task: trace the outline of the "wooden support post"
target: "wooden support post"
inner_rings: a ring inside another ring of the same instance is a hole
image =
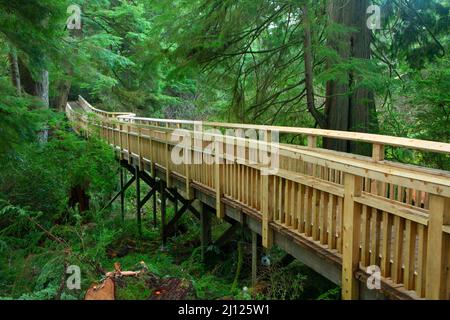
[[[166,230],[166,189],[165,182],[161,180],[160,184],[161,206],[161,232],[162,242],[163,246],[165,246],[167,237]]]
[[[156,167],[153,159],[155,159],[152,156],[151,169],[151,176],[153,177],[153,181],[155,182],[154,188],[156,189],[152,200],[153,200],[153,204],[152,208],[153,212],[153,222],[155,229],[157,226],[157,190],[161,190],[161,186],[159,185],[158,180],[156,176]],[[153,151],[153,147],[152,145],[152,149]]]
[[[252,284],[253,288],[256,284],[257,282],[257,266],[258,262],[257,245],[257,239],[258,235],[256,232],[252,231]]]
[[[205,256],[207,245],[208,247],[212,240],[211,225],[211,215],[206,205],[202,203],[201,206],[200,218],[201,226],[201,257],[203,262],[205,262]]]
[[[136,189],[136,212],[137,224],[138,232],[139,236],[142,236],[142,232],[141,215],[141,209],[140,190],[140,185],[139,168],[137,165],[135,168]]]
[[[230,226],[214,243],[214,245],[220,248],[226,244],[227,242],[236,237],[236,231],[240,228],[240,224],[236,222]]]
[[[450,198],[440,196],[433,194],[429,194],[429,215],[427,259],[426,266],[426,298],[435,300],[440,299],[446,299],[447,271],[446,266],[450,249],[446,240],[447,235],[443,232],[443,225],[447,225],[450,224]]]
[[[173,204],[174,206],[174,213],[176,214],[178,211],[178,194],[176,191],[174,194],[175,199]],[[174,226],[174,233],[176,233],[178,231],[177,224],[175,221]]]
[[[344,175],[344,201],[343,224],[343,242],[342,265],[342,299],[347,300],[354,300],[359,298],[359,280],[355,279],[354,272],[359,268],[360,223],[362,210],[361,205],[355,202],[354,198],[361,195],[362,187],[362,177],[347,173]]]
[[[122,168],[124,167],[120,167],[120,188],[121,192],[120,193],[121,211],[122,222],[124,222],[125,216],[125,205],[124,201],[125,201],[124,182],[124,174],[126,179],[126,171]]]
[[[157,225],[157,195],[158,185],[155,181],[155,185],[152,187],[155,188],[155,191],[152,197],[152,202],[153,220],[153,224],[156,229]]]

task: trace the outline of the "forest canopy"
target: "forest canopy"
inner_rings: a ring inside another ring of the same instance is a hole
[[[27,105],[23,100],[33,96],[41,98],[28,104],[63,111],[67,100],[81,94],[93,103],[107,110],[130,110],[144,116],[196,119],[213,119],[236,122],[311,127],[379,133],[448,142],[448,48],[449,8],[448,1],[428,0],[342,1],[212,1],[62,1],[40,0],[31,2],[1,1],[2,81],[3,100],[2,107],[7,113],[12,98],[17,105]],[[364,153],[369,152],[347,142],[325,141],[331,149]],[[442,159],[427,158],[427,164],[443,168]],[[80,30],[68,25],[79,12]],[[15,129],[5,130],[5,141],[18,134]],[[14,95],[11,84],[24,95]],[[426,83],[429,90],[422,90]]]

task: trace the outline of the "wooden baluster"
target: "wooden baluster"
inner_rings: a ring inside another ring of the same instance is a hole
[[[381,270],[382,277],[386,277],[390,276],[391,259],[391,251],[392,229],[392,223],[393,219],[391,214],[387,212],[382,212],[382,237]]]
[[[362,226],[362,233],[361,238],[362,236],[361,260],[363,265],[365,266],[369,266],[370,264],[370,216],[371,210],[366,205],[362,205],[362,220],[361,218]]]
[[[426,273],[427,253],[427,228],[423,225],[419,225],[418,228],[418,266],[416,282],[416,290],[417,294],[421,297],[425,296]]]
[[[313,189],[312,206],[312,234],[313,240],[319,240],[319,218],[320,200],[320,196],[321,192],[317,189]]]
[[[278,199],[277,199],[279,214],[279,222],[282,224],[286,223],[285,222],[285,207],[284,203],[285,197],[285,179],[281,178],[278,178]]]
[[[321,244],[323,245],[327,244],[327,215],[328,205],[329,193],[325,192],[321,192],[320,205],[320,232],[319,239]]]
[[[337,237],[336,241],[336,245],[338,252],[342,253],[343,241],[342,231],[343,229],[343,215],[344,209],[343,198],[339,197],[338,196],[337,205],[337,216],[339,217],[337,220],[336,237]]]
[[[305,197],[305,235],[309,237],[310,235],[311,237],[312,230],[311,225],[313,205],[312,206],[313,194],[312,187],[306,186]]]
[[[407,290],[411,290],[414,289],[414,268],[415,260],[416,228],[417,224],[410,220],[406,220],[406,228],[405,232],[406,236],[405,247],[405,260],[404,265],[405,267],[403,281],[404,285]]]
[[[298,221],[299,219],[298,226],[298,230],[301,234],[305,232],[305,190],[306,186],[301,184],[299,185],[298,194]]]
[[[404,226],[405,222],[404,219],[398,216],[394,216],[394,227],[395,233],[393,263],[391,272],[392,274],[392,279],[394,283],[399,283],[401,278],[402,268],[402,258],[403,248]]]
[[[291,208],[290,203],[291,193],[290,195],[291,185],[291,181],[289,180],[285,180],[284,187],[284,191],[283,189],[284,195],[284,205],[285,219],[285,223],[286,227],[290,227],[292,222],[291,223],[291,219],[290,208]]]
[[[299,185],[298,183],[292,183],[291,194],[291,204],[292,224],[292,228],[297,231],[299,222],[298,219],[298,212],[296,212],[300,209],[298,205],[298,196],[297,196]]]
[[[371,247],[370,264],[373,265],[379,265],[379,257],[380,237],[380,232],[379,234],[380,226],[380,214],[378,210],[374,208],[371,208],[371,213],[372,211],[371,218]]]
[[[336,247],[336,209],[337,197],[334,195],[330,194],[329,198],[328,209],[328,243],[329,249],[335,249]]]

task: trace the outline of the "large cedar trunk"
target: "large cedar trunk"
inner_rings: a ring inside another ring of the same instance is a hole
[[[71,87],[71,81],[69,80],[61,80],[59,84],[58,83],[58,88],[57,90],[59,94],[56,99],[55,104],[56,110],[62,112],[64,112],[68,99]]]
[[[33,76],[31,72],[26,65],[21,59],[18,59],[19,64],[20,76],[20,81],[22,85],[23,90],[28,94],[34,96],[40,100],[45,109],[49,107],[49,76],[48,71],[43,69],[38,72]],[[42,142],[46,142],[48,139],[48,129],[44,129],[39,132],[39,140]]]
[[[359,80],[351,71],[345,74],[342,74],[339,80],[329,81],[326,86],[327,94],[325,109],[328,129],[335,130],[366,132],[370,132],[374,131],[376,124],[374,97],[372,92],[365,88],[357,87]],[[330,2],[329,10],[330,20],[335,23],[348,27],[354,28],[356,32],[340,32],[328,40],[328,45],[339,54],[342,62],[347,61],[352,58],[366,59],[370,59],[370,50],[371,30],[367,28],[366,21],[367,17],[366,12],[369,2],[368,0],[335,0]],[[359,143],[341,140],[331,139],[324,139],[324,145],[326,148],[340,151],[370,155],[370,148],[366,145]],[[329,61],[328,64],[338,63],[338,61]]]
[[[21,87],[20,74],[18,62],[17,53],[15,49],[11,49],[8,56],[9,59],[11,76],[12,83],[16,89],[18,94],[22,93],[21,92]]]
[[[70,191],[69,202],[69,207],[74,208],[78,205],[79,212],[83,212],[89,210],[90,200],[90,198],[86,191],[87,187],[86,185],[78,184],[80,185],[73,186]]]

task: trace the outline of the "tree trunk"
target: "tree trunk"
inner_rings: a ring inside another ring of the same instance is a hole
[[[59,84],[58,83],[58,88],[57,90],[59,94],[57,98],[56,97],[55,106],[57,111],[64,112],[68,99],[71,87],[71,81],[69,80],[61,80]]]
[[[20,74],[18,62],[17,53],[15,49],[11,49],[8,56],[9,59],[11,76],[12,83],[16,89],[18,94],[20,95],[21,91],[21,87]]]
[[[45,108],[49,108],[49,76],[48,71],[43,69],[36,73],[37,74],[33,77],[32,73],[21,59],[19,59],[20,80],[24,90],[28,94],[37,97],[40,101],[42,106]],[[45,128],[39,132],[39,142],[46,142],[48,138],[48,132],[47,128]]]
[[[333,130],[339,130],[365,132],[373,132],[376,126],[375,107],[373,93],[368,89],[359,87],[357,83],[361,81],[352,71],[344,72],[339,78],[328,82],[326,86],[327,95],[325,109],[327,121],[327,128]],[[329,10],[330,20],[347,28],[356,29],[351,32],[341,32],[330,37],[328,41],[329,47],[336,51],[341,61],[328,61],[329,66],[341,62],[350,62],[352,58],[363,59],[370,59],[371,30],[366,27],[366,11],[369,4],[369,0],[335,0],[330,2]],[[332,139],[324,139],[324,146],[329,149],[347,152],[370,155],[370,148],[366,145],[356,142]]]
[[[315,105],[314,96],[313,73],[313,64],[311,32],[310,16],[309,15],[308,7],[308,3],[303,6],[304,32],[304,54],[305,76],[306,94],[307,102],[307,106],[308,110],[314,118],[318,125],[322,128],[326,128],[326,122],[323,115],[316,109]]]
[[[71,187],[69,199],[69,207],[74,208],[78,205],[79,212],[83,212],[89,210],[90,200],[90,198],[86,191],[87,187],[83,185],[80,185],[82,184]]]

